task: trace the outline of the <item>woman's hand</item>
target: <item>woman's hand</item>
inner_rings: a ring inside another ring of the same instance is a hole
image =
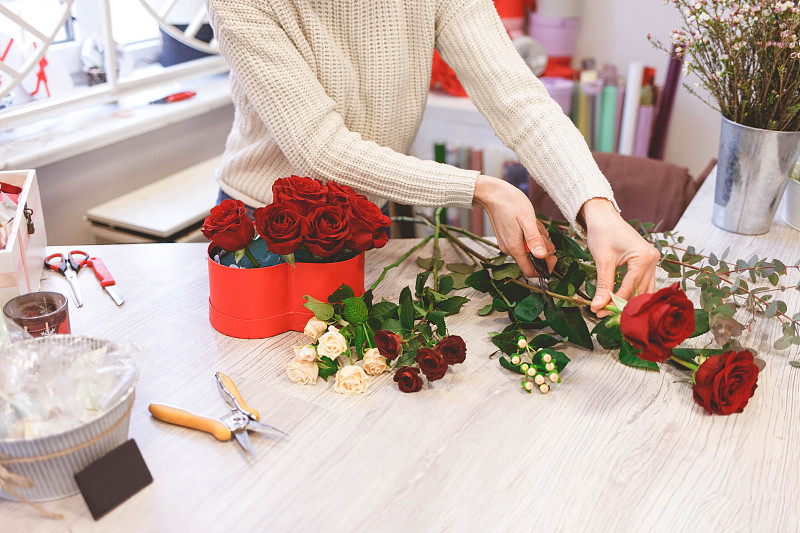
[[[511,256],[517,263],[525,276],[529,278],[537,276],[536,272],[525,248],[525,242],[535,256],[546,260],[549,270],[552,270],[556,262],[555,249],[543,224],[537,220],[532,204],[526,195],[516,187],[503,180],[481,174],[477,179],[474,194],[474,204],[486,210],[490,220],[501,251]]]
[[[637,294],[654,292],[655,286],[655,268],[660,258],[660,253],[634,230],[618,213],[611,202],[604,198],[595,198],[585,202],[580,211],[579,216],[585,223],[587,230],[588,247],[595,261],[597,269],[597,289],[590,307],[599,317],[606,316],[611,313],[603,308],[612,301],[610,294],[613,289],[616,267],[627,263],[628,269],[617,294],[624,299],[629,299]]]

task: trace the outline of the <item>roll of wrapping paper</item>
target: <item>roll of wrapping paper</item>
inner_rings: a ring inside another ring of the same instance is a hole
[[[676,92],[678,87],[682,64],[683,57],[676,57],[674,45],[672,52],[664,85],[659,94],[659,103],[649,150],[649,157],[657,159],[663,159],[668,127],[670,120]]]
[[[626,84],[626,92],[624,102],[620,136],[618,153],[625,155],[632,155],[634,146],[637,120],[640,103],[642,85],[643,65],[639,62],[634,62],[629,65]]]
[[[640,107],[638,113],[633,155],[637,157],[648,157],[654,117],[655,111],[654,101],[655,97],[654,88],[651,84],[643,87],[640,102]]]
[[[599,131],[600,107],[600,100],[603,87],[603,83],[600,79],[586,83],[584,89],[589,98],[591,137],[590,149],[595,150]]]
[[[614,152],[614,146],[617,116],[617,89],[616,85],[604,85],[601,95],[600,112],[600,124],[596,146],[596,150],[602,152]]]
[[[592,124],[591,91],[587,92],[589,88],[589,83],[597,80],[597,72],[592,70],[587,71],[582,71],[579,84],[580,90],[578,97],[577,124],[578,129],[583,135],[588,145],[592,147]]]
[[[617,81],[617,96],[616,105],[615,122],[614,145],[613,151],[618,151],[619,147],[619,142],[620,136],[625,94],[625,85],[626,81],[624,77],[619,77]]]

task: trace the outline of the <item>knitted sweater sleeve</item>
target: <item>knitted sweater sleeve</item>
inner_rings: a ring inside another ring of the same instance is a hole
[[[281,150],[298,173],[322,179],[333,179],[374,197],[380,197],[411,205],[439,205],[470,206],[478,173],[405,155],[366,139],[356,132],[349,130],[336,108],[336,103],[328,95],[303,56],[269,11],[268,2],[249,0],[208,0],[209,12],[222,55],[227,59],[232,72],[242,83],[252,106],[274,136]]]
[[[597,166],[582,136],[517,53],[490,0],[439,0],[436,45],[443,58],[455,71],[465,90],[500,138],[514,152],[531,175],[547,192],[568,220],[575,225],[578,212],[585,201],[595,197],[604,197],[614,202],[611,187]]]

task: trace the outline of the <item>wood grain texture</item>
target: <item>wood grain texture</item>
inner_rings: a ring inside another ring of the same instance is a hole
[[[388,531],[622,531],[707,532],[796,531],[800,522],[800,457],[796,448],[800,438],[800,371],[787,364],[798,357],[798,346],[779,353],[770,348],[779,330],[773,321],[760,320],[741,340],[757,348],[767,363],[754,396],[744,413],[727,417],[707,416],[694,402],[685,374],[668,366],[656,374],[624,367],[608,351],[567,349],[572,361],[550,395],[525,394],[515,376],[499,366],[486,332],[501,330],[504,316],[476,317],[486,298],[466,290],[472,301],[448,326],[468,342],[467,361],[418,394],[401,394],[388,374],[374,379],[366,394],[353,397],[336,394],[331,382],[306,387],[289,382],[283,369],[303,335],[293,332],[258,340],[231,339],[213,330],[208,321],[208,287],[204,244],[87,246],[86,250],[103,258],[127,299],[118,309],[89,272],[79,273],[86,305],[71,309],[72,332],[134,343],[140,348],[142,365],[130,433],[138,442],[155,482],[98,522],[94,522],[79,495],[45,504],[49,510],[65,514],[65,521],[49,521],[22,504],[0,501],[2,531]],[[215,389],[214,371],[230,374],[248,403],[261,412],[262,420],[290,433],[285,440],[251,434],[257,457],[251,459],[233,442],[219,442],[211,435],[162,423],[148,414],[148,403],[161,402],[210,416],[223,416],[227,408]],[[721,254],[729,244],[732,256],[770,255],[793,262],[800,257],[800,234],[777,221],[769,234],[752,238],[727,233],[710,225],[714,178],[705,183],[676,230],[698,249]],[[368,283],[412,242],[393,240],[383,249],[367,253]],[[393,300],[418,271],[411,261],[392,272],[377,293]],[[48,272],[42,288],[68,291],[65,279]],[[800,310],[800,292],[788,291],[783,295],[792,313]],[[443,251],[455,259],[457,253],[445,245]]]

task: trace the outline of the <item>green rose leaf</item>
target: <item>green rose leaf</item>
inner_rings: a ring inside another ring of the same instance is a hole
[[[521,271],[519,267],[516,263],[506,263],[492,270],[492,277],[496,280],[500,280],[517,278],[521,275]]]
[[[709,320],[709,316],[708,312],[702,309],[694,309],[695,317],[695,329],[689,338],[693,338],[708,332],[710,329]]]
[[[519,365],[514,365],[506,356],[501,356],[499,359],[500,364],[505,368],[513,372],[524,375],[526,373],[522,371]]]
[[[433,257],[428,258],[418,257],[416,261],[417,265],[421,268],[429,271],[433,270],[434,261]],[[437,270],[441,269],[444,264],[443,260],[439,259],[436,264],[437,264]]]
[[[440,277],[438,281],[439,283],[439,293],[444,295],[448,293],[453,289],[454,285],[454,281],[452,277],[448,275]]]
[[[545,301],[542,295],[538,293],[531,293],[519,302],[517,304],[514,309],[514,314],[517,319],[523,322],[533,322],[539,317],[545,306]]]
[[[308,295],[304,296],[306,302],[304,306],[313,312],[315,317],[323,321],[330,320],[334,314],[334,309],[332,305],[328,303],[320,301]]]
[[[360,324],[367,321],[369,314],[366,305],[361,298],[355,297],[350,297],[344,300],[344,310],[343,315],[346,320],[354,324]]]
[[[437,327],[437,334],[442,337],[447,336],[447,331],[445,322],[444,318],[446,314],[442,311],[438,310],[434,310],[429,312],[426,317],[429,322]]]
[[[373,305],[371,312],[371,316],[382,319],[396,317],[397,313],[398,305],[392,302],[384,300]]]
[[[352,288],[345,284],[343,284],[333,292],[328,298],[328,303],[335,303],[342,302],[349,298],[354,297],[354,292]]]
[[[490,292],[493,288],[491,281],[489,270],[481,269],[467,277],[465,281],[466,285],[475,289],[481,292]]]
[[[475,271],[475,266],[473,265],[462,263],[449,263],[445,266],[452,272],[467,275],[471,274]]]
[[[437,309],[444,312],[446,316],[447,315],[457,314],[463,306],[470,301],[468,298],[461,296],[453,296],[442,301],[437,305]]]
[[[575,307],[556,309],[545,307],[545,317],[547,321],[554,330],[563,337],[567,338],[572,343],[585,348],[591,351],[593,348],[592,337],[584,320],[580,308]]]
[[[466,280],[469,274],[459,273],[454,273],[449,276],[453,281],[453,290],[457,290],[467,288]]]
[[[494,304],[490,303],[478,310],[478,315],[481,316],[486,316],[490,314],[493,310],[493,305]]]
[[[636,368],[641,368],[646,370],[658,372],[660,370],[657,363],[641,359],[636,353],[636,351],[628,342],[623,339],[620,351],[619,359],[622,364]]]
[[[320,357],[317,363],[319,370],[319,377],[326,381],[328,377],[335,375],[338,370],[338,363],[334,360],[327,357]]]
[[[597,339],[601,346],[606,349],[620,349],[622,338],[621,330],[618,324],[613,326],[609,326],[608,323],[611,317],[606,317],[595,326],[591,333],[596,336]]]
[[[424,287],[428,277],[429,277],[430,273],[429,271],[425,271],[417,274],[415,286],[415,293],[419,295],[423,292]]]

